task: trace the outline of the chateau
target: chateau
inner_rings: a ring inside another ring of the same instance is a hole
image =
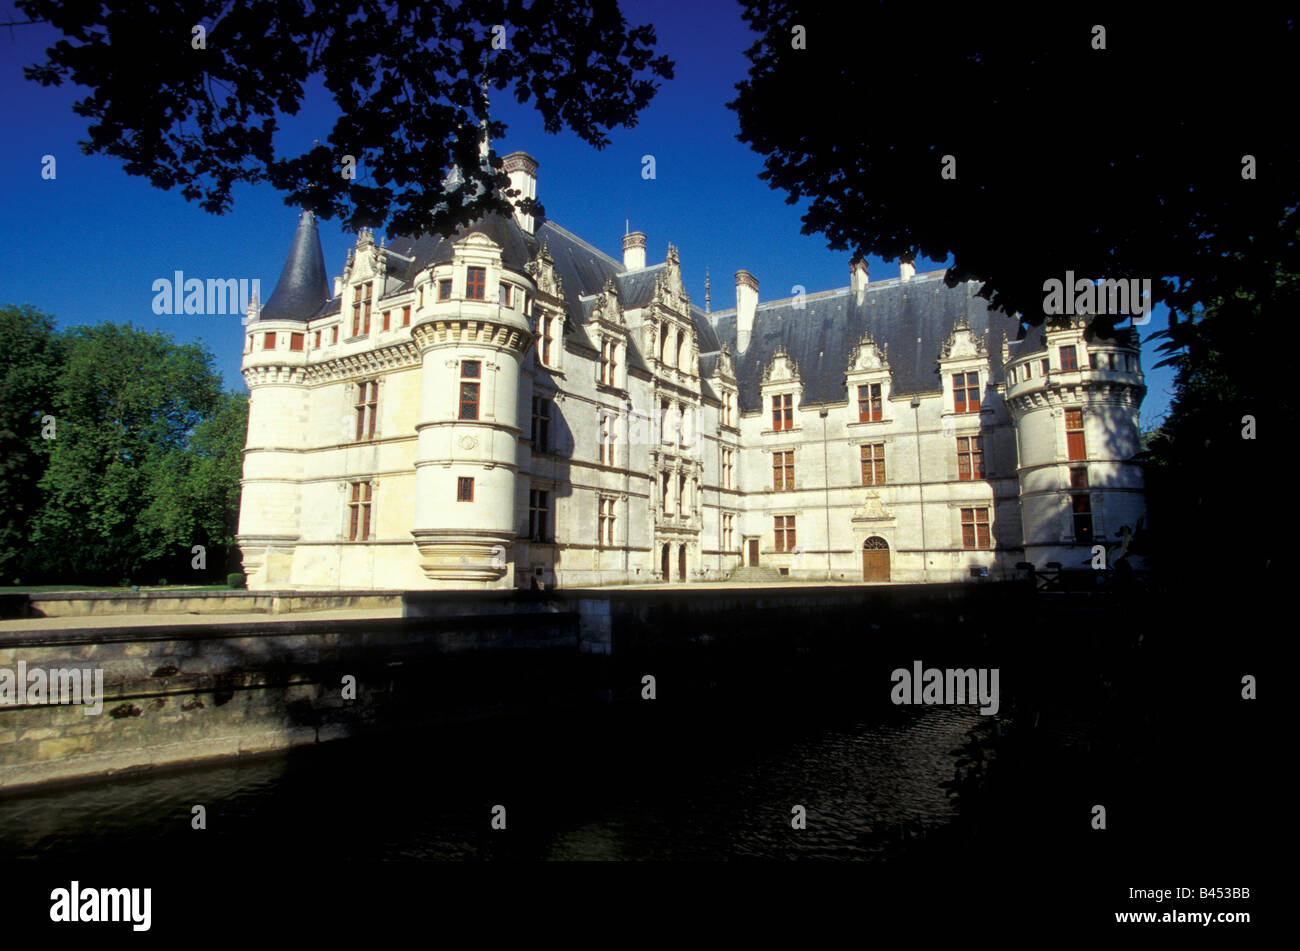
[[[911,582],[1013,577],[1018,563],[1084,568],[1095,544],[1114,545],[1144,512],[1137,411],[1145,391],[1135,331],[1087,342],[1084,317],[1068,316],[1024,334],[1018,320],[989,309],[970,284],[947,288],[941,271],[872,282],[864,262],[851,263],[847,288],[761,303],[757,278],[738,270],[735,309],[710,312],[691,303],[672,244],[661,263],[647,265],[645,234],[625,234],[620,262],[556,224],[518,213],[488,217],[450,237],[396,238],[384,246],[363,230],[331,289],[313,215],[304,212],[276,288],[263,307],[250,306],[242,367],[251,394],[238,539],[251,589],[455,589],[714,581],[728,578]],[[536,198],[537,162],[517,151],[504,159],[512,188]]]

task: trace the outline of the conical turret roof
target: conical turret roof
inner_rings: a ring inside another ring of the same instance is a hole
[[[289,253],[274,291],[260,312],[260,319],[285,319],[305,321],[315,315],[330,298],[330,294],[322,248],[314,213],[305,210],[301,216]]]

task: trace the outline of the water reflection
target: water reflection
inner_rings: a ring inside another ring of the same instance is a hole
[[[662,715],[645,711],[649,704],[527,720],[448,726],[410,736],[336,743],[271,758],[145,778],[0,798],[0,858],[166,858],[182,845],[192,858],[221,860],[268,850],[289,860],[564,860],[869,859],[880,855],[899,827],[929,828],[949,822],[954,809],[942,782],[952,777],[958,745],[980,718],[975,709],[927,707],[813,723],[747,711]],[[496,803],[507,808],[507,832],[492,831],[488,820]],[[206,806],[207,830],[191,829],[191,808]],[[807,809],[807,829],[791,829],[792,806]]]

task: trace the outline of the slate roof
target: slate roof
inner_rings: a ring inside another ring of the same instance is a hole
[[[946,288],[940,271],[905,281],[895,280],[867,286],[860,306],[850,288],[805,297],[801,310],[791,300],[758,305],[748,350],[739,354],[736,344],[736,314],[734,309],[711,314],[718,337],[729,345],[740,386],[739,402],[744,411],[760,410],[761,375],[779,346],[783,346],[799,368],[804,403],[840,402],[846,398],[845,379],[847,365],[865,330],[870,330],[877,347],[887,347],[894,395],[904,395],[941,390],[938,362],[941,348],[960,319],[964,317],[978,338],[986,332],[992,383],[1002,382],[1000,347],[1004,331],[1009,341],[1020,337],[1020,321],[988,308],[987,301],[975,296],[969,284]]]
[[[316,220],[312,212],[304,211],[301,215],[287,259],[271,296],[261,308],[259,314],[260,319],[284,319],[306,321],[313,318],[331,296]]]

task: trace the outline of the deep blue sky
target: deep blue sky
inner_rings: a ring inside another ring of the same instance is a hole
[[[736,139],[737,117],[724,106],[749,66],[743,54],[754,38],[730,0],[670,4],[624,0],[623,8],[631,24],[654,23],[661,50],[676,61],[676,79],[664,84],[636,128],[614,130],[610,147],[599,153],[568,134],[547,135],[536,112],[500,98],[498,115],[509,127],[505,140],[492,143],[500,155],[521,148],[540,161],[538,196],[546,205],[548,217],[620,260],[624,220],[647,234],[649,263],[663,260],[669,241],[678,247],[688,292],[703,307],[706,265],[711,271],[713,309],[734,307],[734,271],[744,267],[760,280],[760,301],[788,297],[797,283],[812,292],[848,285],[848,253],[829,251],[822,235],[800,235],[803,204],[791,205],[759,179],[761,159]],[[88,121],[72,113],[72,104],[86,92],[70,85],[45,89],[22,78],[22,66],[37,62],[58,35],[44,26],[23,26],[0,32],[0,124],[7,145],[0,153],[0,200],[11,263],[0,305],[30,303],[66,326],[113,321],[163,331],[182,341],[200,341],[210,349],[229,388],[244,389],[239,367],[243,336],[239,316],[157,316],[152,313],[153,281],[180,271],[197,278],[260,278],[264,301],[278,278],[298,215],[271,187],[240,187],[231,213],[219,217],[124,172],[117,159],[80,154]],[[282,120],[283,148],[306,148],[314,137],[325,140],[332,125],[332,102],[322,93],[293,118]],[[1149,391],[1140,416],[1145,430],[1166,413],[1173,376],[1167,369],[1150,370],[1158,358],[1150,344],[1143,348]],[[340,275],[351,242],[334,221],[322,223],[327,272]],[[856,114],[900,107],[895,90],[882,90],[878,101],[845,105]],[[872,280],[897,276],[898,265],[868,258]],[[41,179],[41,159],[48,153],[57,159],[57,179]],[[643,181],[641,157],[655,155],[657,178]],[[1167,326],[1167,309],[1159,307],[1143,334]],[[918,272],[949,263],[917,261]]]

